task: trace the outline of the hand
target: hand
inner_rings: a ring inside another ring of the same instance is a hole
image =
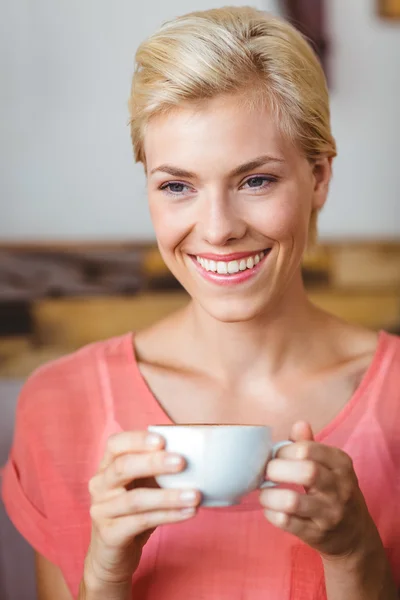
[[[185,465],[182,457],[164,452],[164,440],[159,436],[143,431],[117,433],[109,438],[104,456],[97,473],[89,482],[91,501],[92,536],[85,564],[85,569],[90,580],[106,585],[119,584],[130,581],[139,563],[143,547],[156,527],[163,524],[181,522],[194,516],[201,497],[198,491],[184,490],[159,489],[153,477],[158,474],[181,472]]]
[[[341,450],[315,442],[311,428],[308,423],[298,422],[292,427],[291,438],[295,443],[281,448],[276,459],[271,460],[267,467],[267,478],[274,482],[284,484],[296,484],[305,487],[304,494],[289,489],[277,488],[266,489],[261,492],[260,499],[266,517],[270,522],[283,530],[294,534],[325,557],[342,557],[361,550],[366,539],[375,538],[377,531],[368,510],[349,456]]]

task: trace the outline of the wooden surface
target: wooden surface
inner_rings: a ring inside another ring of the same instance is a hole
[[[86,343],[140,329],[145,328],[173,311],[183,307],[188,301],[187,295],[181,292],[173,293],[158,293],[154,292],[130,297],[104,297],[46,300],[36,303],[33,310],[34,320],[36,329],[35,338],[40,344],[61,344],[73,347],[78,347]]]

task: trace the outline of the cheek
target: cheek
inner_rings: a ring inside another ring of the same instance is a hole
[[[304,205],[298,197],[291,196],[287,198],[280,198],[277,202],[271,201],[270,205],[264,205],[257,213],[254,223],[255,227],[267,237],[277,240],[291,239],[304,236],[307,230],[310,216],[304,209]]]
[[[161,250],[165,253],[173,252],[174,249],[185,236],[190,228],[186,222],[179,215],[179,210],[174,210],[173,206],[167,202],[155,202],[150,200],[150,213],[157,240]]]

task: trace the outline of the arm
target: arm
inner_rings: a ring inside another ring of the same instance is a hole
[[[35,563],[36,583],[38,600],[53,600],[57,597],[57,600],[73,600],[61,572],[59,568],[37,552],[35,554]]]
[[[346,600],[350,598],[366,600],[397,600],[400,596],[396,591],[389,565],[382,546],[379,540],[368,549],[367,544],[359,554],[339,561],[328,559],[323,559],[327,596],[328,600]]]
[[[40,554],[35,552],[35,563],[36,583],[38,600],[54,600],[55,597],[58,600],[73,600],[60,569],[55,565]],[[82,579],[77,600],[103,600],[105,597],[108,600],[126,600],[130,597],[131,589],[128,590],[126,586],[121,589],[116,588],[112,589],[99,588],[91,586],[90,579],[85,576],[85,583]],[[87,585],[86,580],[90,580]]]

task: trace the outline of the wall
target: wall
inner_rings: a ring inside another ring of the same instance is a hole
[[[245,0],[157,0],[120,0],[114,3],[103,0],[3,0],[0,27],[0,71],[2,75],[0,102],[0,158],[2,173],[0,180],[0,240],[120,239],[153,237],[146,204],[144,179],[141,166],[133,163],[127,124],[127,101],[135,49],[140,41],[154,30],[161,21],[189,10],[231,4],[242,5]],[[340,151],[336,166],[330,201],[322,216],[321,231],[324,237],[337,237],[342,235],[388,237],[400,234],[400,121],[397,108],[400,95],[400,29],[378,20],[373,12],[373,0],[327,0],[331,24],[333,85],[332,98],[333,123]],[[277,9],[277,0],[253,0],[252,5],[272,10]]]
[[[332,43],[332,91],[331,98],[333,130],[338,143],[339,154],[335,164],[330,198],[321,220],[321,232],[326,237],[348,236],[359,237],[400,237],[400,52],[400,21],[395,24],[378,19],[375,12],[376,0],[326,0],[329,13]]]

